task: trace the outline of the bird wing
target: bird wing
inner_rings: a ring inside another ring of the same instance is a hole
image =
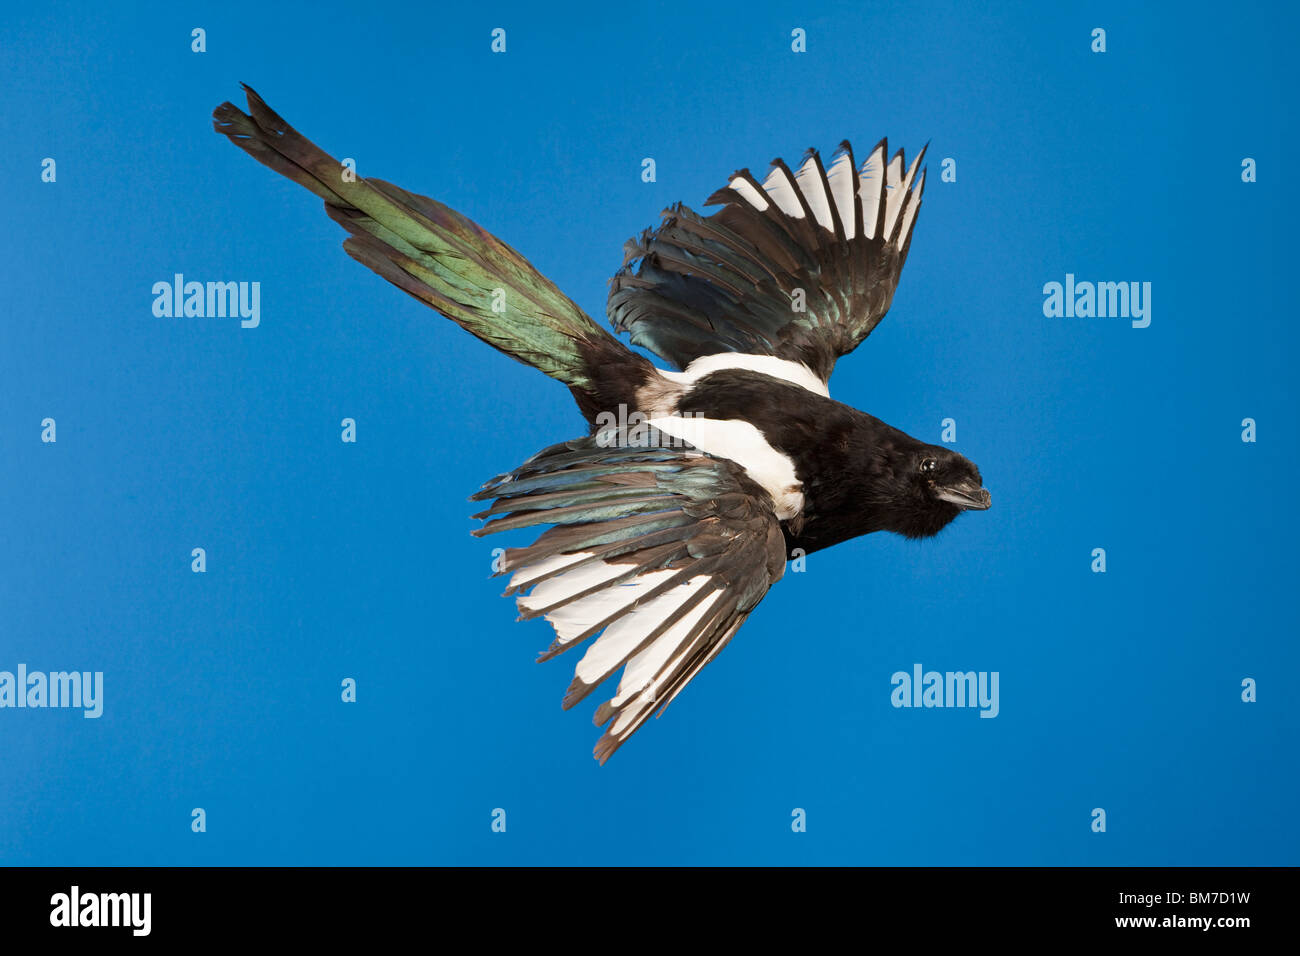
[[[901,149],[888,161],[887,141],[882,140],[859,167],[848,142],[842,142],[827,169],[816,151],[810,149],[796,172],[778,158],[761,184],[744,168],[705,202],[723,207],[706,218],[679,203],[664,212],[661,224],[626,243],[624,267],[611,279],[607,313],[616,330],[629,332],[632,341],[682,368],[698,357],[727,351],[767,355],[804,363],[827,382],[837,359],[860,344],[886,314],[899,280],[924,189],[923,149],[909,167]]]
[[[472,500],[497,499],[479,518],[491,519],[476,535],[550,524],[531,546],[506,551],[500,573],[512,573],[506,595],[515,594],[522,619],[545,617],[554,627],[555,639],[538,660],[547,660],[598,635],[579,662],[561,706],[571,708],[621,667],[623,671],[615,695],[596,709],[595,724],[609,725],[593,751],[601,764],[651,716],[663,709],[726,644],[784,570],[784,539],[769,495],[732,462],[685,447],[669,447],[622,432],[614,442],[589,436],[550,447],[509,473],[490,480]]]

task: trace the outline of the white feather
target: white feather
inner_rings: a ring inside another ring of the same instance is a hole
[[[661,570],[641,575],[624,584],[612,586],[559,608],[545,616],[554,627],[558,640],[562,643],[570,642],[602,621],[627,608],[651,589],[676,572],[671,570]],[[520,598],[518,603],[521,609],[530,610],[546,606],[546,604],[529,605],[530,598]]]
[[[665,708],[683,690],[700,670],[714,659],[746,619],[742,617],[730,626],[725,634],[717,637],[709,651],[700,659],[695,662],[678,685],[670,694],[664,702]]]
[[[884,144],[876,147],[861,167],[859,173],[860,182],[859,193],[863,205],[864,236],[871,238],[876,236],[877,232],[880,195],[884,187]]]
[[[663,682],[663,677],[655,678],[671,657],[679,657],[690,648],[683,646],[691,631],[712,606],[721,596],[722,592],[715,590],[649,645],[630,659],[624,668],[616,695],[610,702],[615,707],[621,706],[634,696],[648,690],[653,691],[648,695],[653,702],[655,688]],[[709,581],[709,576],[701,575],[691,579],[681,587],[689,598]],[[650,629],[642,631],[643,638]],[[663,621],[661,616],[655,626]]]
[[[773,167],[763,184],[764,189],[782,212],[796,219],[804,218],[803,208],[799,201],[795,186],[781,167]]]
[[[925,150],[923,149],[917,154],[909,168],[903,184],[905,192],[912,188],[916,173]]]
[[[569,571],[543,581],[526,596],[519,599],[518,604],[521,609],[533,611],[548,607],[560,601],[578,594],[630,570],[629,566],[596,561],[576,570]]]
[[[903,221],[896,247],[901,251],[905,245],[910,234],[914,220],[919,209],[925,180],[925,172],[922,171],[903,217]]]
[[[891,235],[906,192],[902,187],[902,159],[901,154],[896,154],[888,165],[886,173],[886,183],[887,187],[884,229],[882,235],[886,240]]]
[[[854,239],[856,227],[854,201],[854,173],[848,152],[842,152],[835,158],[827,172],[827,178],[836,207],[847,239]]]
[[[796,173],[796,181],[817,223],[828,231],[833,231],[833,223],[830,206],[830,198],[826,193],[814,157],[809,156]]]
[[[699,575],[673,588],[612,623],[590,647],[575,669],[575,676],[586,683],[594,683],[611,670],[702,587],[709,581],[708,575]],[[646,651],[672,640],[684,621],[698,619],[697,607],[657,638]],[[716,593],[700,603],[705,607],[716,599]],[[628,665],[644,655],[644,651],[631,658]],[[651,572],[660,576],[666,572]],[[678,572],[667,571],[668,576]]]
[[[776,516],[782,520],[790,519],[802,511],[804,504],[803,486],[797,477],[792,460],[773,448],[753,424],[737,419],[720,420],[696,417],[665,416],[649,420],[648,424],[666,434],[680,439],[713,456],[728,459],[742,466],[749,477],[766,490],[773,499]]]
[[[660,693],[673,672],[692,649],[695,644],[682,642],[660,675],[636,693],[624,704],[609,730],[611,736],[624,739],[637,729],[651,713],[658,702]],[[684,684],[679,684],[665,702],[665,707],[676,695]],[[610,703],[615,704],[624,697],[621,680],[619,696]],[[720,647],[716,646],[707,656],[705,662],[712,659]],[[698,671],[699,667],[693,667],[689,675],[692,679]]]
[[[764,196],[744,177],[735,177],[729,182],[729,187],[758,210],[763,211],[767,209],[770,204]]]
[[[512,576],[508,585],[510,589],[527,586],[529,582],[564,567],[576,564],[590,557],[592,553],[586,552],[581,552],[574,554],[559,554],[520,568]]]
[[[828,386],[805,365],[773,356],[726,352],[699,357],[682,372],[659,370],[660,374],[671,381],[684,385],[691,385],[708,375],[723,369],[743,369],[763,374],[789,382],[825,397],[829,397]]]

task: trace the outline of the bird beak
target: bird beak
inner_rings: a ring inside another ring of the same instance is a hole
[[[991,496],[988,490],[981,487],[973,482],[964,481],[948,486],[935,486],[935,494],[942,500],[953,504],[964,510],[987,510],[991,505]]]

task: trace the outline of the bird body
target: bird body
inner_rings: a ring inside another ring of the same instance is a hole
[[[499,350],[568,385],[589,428],[584,436],[546,448],[517,468],[488,481],[473,500],[491,501],[478,534],[546,527],[530,546],[506,550],[503,570],[523,618],[545,617],[556,634],[541,661],[585,644],[562,706],[570,708],[622,668],[616,692],[594,715],[607,729],[594,750],[602,763],[653,714],[657,714],[719,653],[778,578],[794,548],[807,554],[877,530],[918,538],[933,536],[963,511],[990,506],[977,468],[949,447],[929,445],[830,396],[828,382],[836,360],[866,338],[888,310],[909,246],[924,187],[923,153],[907,167],[901,150],[890,159],[883,139],[859,167],[846,141],[827,168],[812,150],[795,172],[778,159],[762,183],[741,169],[708,202],[723,208],[707,218],[679,204],[666,211],[661,225],[628,242],[623,266],[611,281],[607,310],[613,326],[676,368],[659,368],[601,328],[513,249],[442,203],[375,179],[360,179],[304,138],[247,88],[249,113],[225,102],[214,111],[214,127],[251,155],[324,199],[327,213],[349,232],[347,253]]]

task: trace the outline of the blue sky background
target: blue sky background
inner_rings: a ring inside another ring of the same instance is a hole
[[[1293,103],[1295,15],[1280,4],[1082,5],[887,4],[384,5],[25,5],[0,25],[0,138],[6,155],[0,296],[0,669],[104,671],[105,713],[0,709],[0,862],[12,864],[835,863],[906,864],[1294,864],[1300,861],[1295,707],[1296,359]],[[559,710],[574,661],[532,662],[551,637],[544,623],[518,624],[489,567],[496,540],[472,539],[469,496],[482,481],[582,428],[565,388],[495,353],[347,258],[319,202],[211,133],[209,113],[245,81],[322,147],[373,174],[443,200],[506,239],[602,322],[606,284],[626,240],[679,198],[697,206],[735,169],[838,144],[931,147],[925,205],[891,315],[834,376],[834,395],[931,442],[950,415],[995,501],[924,544],[876,534],[810,557],[805,574],[787,574],[723,655],[603,769],[590,758],[592,704]],[[889,675],[918,661],[928,669],[1000,671],[1001,711],[892,709]],[[179,271],[191,279],[260,281],[262,323],[153,317],[151,286]],[[1153,283],[1153,323],[1043,317],[1041,288],[1065,277]],[[508,53],[489,52],[491,28],[507,29]],[[190,572],[191,548],[207,548],[208,573]],[[339,441],[341,418],[358,420],[358,443]],[[358,703],[339,701],[343,677],[359,681]],[[191,28],[207,29],[207,53],[190,52]],[[39,441],[44,417],[58,420],[57,444]],[[1258,443],[1240,441],[1242,418],[1258,420]],[[957,182],[939,181],[941,158],[957,159]],[[790,52],[792,28],[807,30],[808,53]],[[1090,573],[1094,547],[1108,551],[1108,573]],[[1258,680],[1258,703],[1240,702],[1244,677]],[[1107,29],[1107,53],[1090,52],[1092,28]],[[40,182],[42,158],[57,159],[57,183]],[[1092,808],[1108,811],[1107,833],[1090,832]],[[1241,182],[1242,158],[1258,161],[1258,183]],[[207,810],[207,833],[190,832],[192,808]],[[790,831],[794,807],[808,811],[807,833]],[[490,832],[495,807],[507,809],[507,833]],[[645,156],[657,160],[657,183],[640,181]]]

